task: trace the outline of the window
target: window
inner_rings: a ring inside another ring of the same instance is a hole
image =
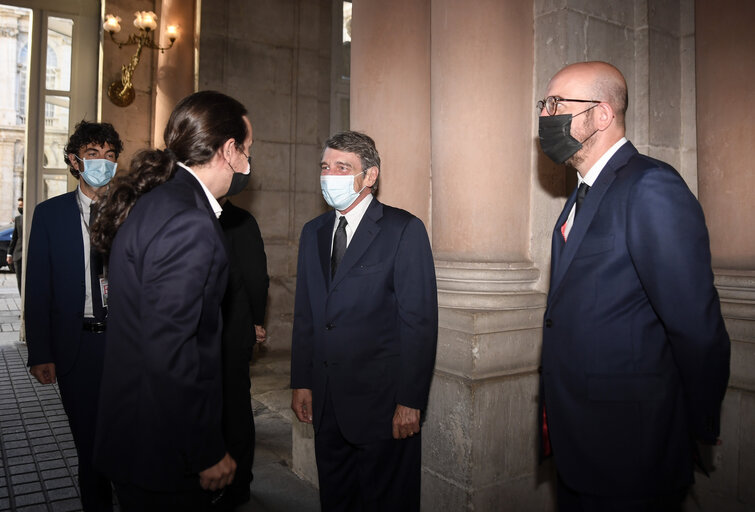
[[[334,27],[332,39],[331,86],[331,105],[330,132],[333,133],[349,129],[350,123],[350,84],[352,17],[352,2],[348,0],[333,0],[333,11],[332,26]]]

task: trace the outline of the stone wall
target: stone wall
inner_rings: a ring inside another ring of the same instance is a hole
[[[253,127],[254,143],[252,147],[253,168],[250,183],[246,190],[233,199],[234,204],[249,209],[258,221],[264,239],[271,279],[266,326],[268,330],[268,348],[272,350],[290,350],[298,239],[303,224],[326,209],[319,187],[319,161],[322,145],[329,135],[331,9],[329,0],[284,0],[273,2],[220,0],[202,3],[199,49],[199,89],[215,89],[233,96],[247,106]]]

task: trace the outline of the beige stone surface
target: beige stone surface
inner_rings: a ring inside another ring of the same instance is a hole
[[[290,161],[292,157],[290,145],[261,139],[256,141],[252,147],[253,171],[251,181],[252,189],[264,191],[289,191],[292,183],[290,174],[291,166]],[[258,132],[257,124],[254,124],[254,133]]]
[[[753,270],[755,258],[755,232],[752,228],[751,219],[755,218],[755,191],[752,168],[748,152],[741,149],[750,148],[755,137],[755,112],[749,109],[739,109],[740,98],[750,96],[755,78],[755,66],[750,52],[755,45],[755,34],[749,21],[755,17],[755,3],[725,0],[718,3],[696,1],[696,37],[698,165],[701,170],[699,188],[700,200],[706,213],[706,220],[709,227],[714,267]],[[738,112],[732,119],[724,119],[720,112]]]
[[[473,382],[438,371],[433,382],[426,420],[423,426],[423,459],[427,474],[436,479],[448,482],[446,491],[452,495],[460,492],[467,497],[458,496],[454,499],[464,501],[476,501],[482,490],[510,482],[527,480],[534,488],[536,469],[536,441],[537,373],[506,378],[477,380]]]
[[[755,487],[752,482],[755,482],[755,394],[751,393],[743,393],[741,401],[740,432],[739,474],[737,498],[743,502],[752,506],[755,502]]]

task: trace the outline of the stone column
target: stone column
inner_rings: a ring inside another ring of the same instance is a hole
[[[713,262],[722,310],[731,340],[731,376],[722,411],[722,444],[713,449],[712,459],[717,467],[710,479],[699,478],[696,486],[702,507],[711,510],[750,510],[755,508],[755,404],[755,231],[751,225],[755,214],[755,178],[749,149],[755,137],[755,113],[747,106],[755,81],[755,63],[749,54],[755,46],[755,35],[749,21],[755,18],[755,4],[724,0],[714,4],[698,0],[695,5],[697,84],[697,139],[699,171],[699,195],[709,229]],[[733,112],[727,116],[721,112]]]
[[[381,156],[381,170],[378,197],[393,206],[404,208],[422,219],[430,231],[431,144],[430,99],[430,0],[405,1],[401,0],[361,0],[353,4],[352,31],[351,97],[351,128],[368,134],[374,139]]]
[[[177,0],[162,0],[160,11],[158,33],[160,37],[160,43],[164,46],[169,45],[169,39],[165,36],[168,25],[177,25],[179,29],[179,37],[171,49],[157,54],[156,86],[154,90],[155,98],[153,133],[152,139],[155,147],[164,148],[163,133],[169,117],[173,109],[180,100],[194,91],[195,73],[194,65],[195,17],[195,4],[191,2],[181,2]]]
[[[540,337],[545,295],[535,290],[541,271],[530,261],[530,212],[532,125],[535,116],[532,90],[533,42],[532,38],[533,12],[531,2],[487,1],[474,3],[474,7],[450,0],[432,0],[432,83],[433,241],[439,290],[440,331],[436,371],[424,434],[423,509],[473,510],[540,509],[549,497],[535,490],[536,456],[536,412]]]

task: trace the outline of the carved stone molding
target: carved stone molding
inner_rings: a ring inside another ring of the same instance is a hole
[[[438,288],[439,306],[447,308],[505,310],[538,307],[544,304],[543,294],[533,290],[541,272],[529,262],[476,262],[436,260],[436,273]]]
[[[755,271],[743,270],[715,270],[715,284],[719,293],[722,312],[731,341],[731,370],[729,387],[755,392],[755,374],[752,370],[755,366]]]

